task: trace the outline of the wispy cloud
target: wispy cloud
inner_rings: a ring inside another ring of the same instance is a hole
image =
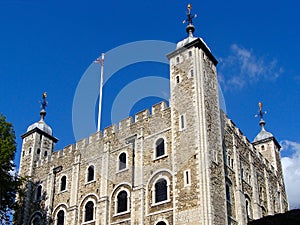
[[[282,155],[287,155],[283,157],[282,158],[282,165],[286,187],[286,189],[290,206],[291,209],[298,208],[300,208],[300,193],[299,189],[300,185],[300,143],[295,142],[287,140],[284,140],[279,143],[282,147]]]
[[[279,66],[276,59],[267,59],[263,56],[258,56],[254,54],[253,50],[249,50],[245,48],[241,47],[236,44],[233,44],[230,49],[232,53],[228,56],[220,59],[219,80],[225,90],[235,88],[242,88],[249,83],[255,83],[263,79],[270,80],[274,80],[279,77],[282,72],[283,72],[283,68]]]

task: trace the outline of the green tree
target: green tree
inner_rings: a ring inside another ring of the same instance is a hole
[[[10,224],[12,210],[14,209],[15,203],[15,199],[18,188],[20,184],[20,180],[19,180],[15,171],[15,166],[13,161],[15,156],[16,148],[15,135],[14,130],[12,124],[6,121],[6,117],[0,114],[0,224]]]

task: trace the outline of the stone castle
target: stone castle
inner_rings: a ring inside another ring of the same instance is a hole
[[[41,120],[29,126],[23,138],[19,175],[27,178],[26,191],[25,196],[18,196],[23,205],[14,224],[96,225],[131,224],[168,225],[246,225],[250,220],[288,211],[288,204],[285,189],[280,158],[280,145],[272,134],[266,131],[262,108],[260,104],[260,121],[261,131],[251,143],[220,108],[216,67],[217,61],[203,40],[193,36],[194,28],[189,7],[187,32],[189,36],[177,44],[177,48],[167,55],[170,66],[170,98],[169,107],[163,101],[153,106],[150,113],[147,109],[121,121],[118,125],[113,125],[59,151],[54,151],[54,146],[58,139],[53,136],[52,129],[45,122],[45,104],[42,103]]]

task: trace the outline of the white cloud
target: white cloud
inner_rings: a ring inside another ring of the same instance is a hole
[[[278,63],[276,59],[266,59],[262,56],[259,57],[254,54],[253,51],[239,46],[237,44],[233,44],[230,49],[231,49],[231,55],[220,59],[219,78],[220,82],[224,87],[226,89],[238,88],[242,88],[249,83],[256,83],[262,79],[273,80],[277,78],[283,72],[283,68],[278,66]]]
[[[281,153],[282,154],[286,152],[287,156],[282,157],[281,162],[282,160],[282,166],[284,177],[285,184],[289,202],[290,206],[291,209],[296,208],[300,208],[300,189],[299,191],[300,183],[300,143],[295,142],[287,140],[284,140],[280,142],[280,143],[282,147],[282,151],[286,151]]]

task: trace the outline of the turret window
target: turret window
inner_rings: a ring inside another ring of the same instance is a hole
[[[65,191],[66,189],[66,176],[63,176],[61,179],[60,187],[60,191]]]
[[[191,185],[191,181],[190,170],[185,170],[183,176],[184,174],[184,187],[190,186]]]
[[[87,182],[90,182],[94,180],[94,166],[89,166],[88,169],[87,178]]]
[[[118,160],[119,164],[119,171],[122,170],[126,169],[127,165],[127,164],[126,160],[127,162],[127,157],[125,152],[124,152],[120,154],[119,157],[119,162]]]
[[[37,154],[40,154],[40,148],[37,149]]]
[[[180,115],[179,120],[179,129],[180,131],[185,129],[186,127],[186,119],[185,115]]]
[[[44,157],[47,157],[47,151],[44,152]]]
[[[156,152],[156,158],[161,156],[165,155],[165,142],[163,138],[159,138],[156,142],[156,150],[155,148]]]

